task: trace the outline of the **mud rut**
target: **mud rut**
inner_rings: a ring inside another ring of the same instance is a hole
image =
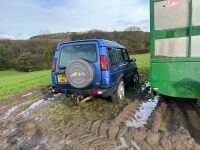
[[[144,94],[140,93],[132,99],[134,100],[126,106],[117,114],[113,117],[108,119],[96,120],[94,118],[90,121],[78,120],[69,120],[62,125],[52,127],[48,125],[48,121],[43,118],[39,118],[33,115],[41,106],[49,105],[51,103],[55,103],[64,99],[61,94],[55,97],[44,97],[44,93],[48,91],[44,90],[34,90],[29,92],[28,95],[32,95],[31,101],[28,98],[29,96],[18,95],[5,102],[0,103],[1,104],[0,113],[0,149],[57,149],[55,150],[64,149],[75,149],[88,150],[92,149],[105,150],[121,150],[134,149],[138,150],[163,149],[169,150],[176,149],[180,150],[189,149],[200,150],[200,120],[198,109],[191,105],[184,104],[179,101],[175,102],[164,97],[157,96],[157,101],[154,99],[149,99],[148,90],[144,90]],[[145,111],[149,113],[149,116],[142,116]],[[152,101],[156,108],[152,107]],[[47,128],[43,128],[43,126],[47,126]]]

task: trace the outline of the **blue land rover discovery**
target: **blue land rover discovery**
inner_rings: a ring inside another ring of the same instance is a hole
[[[134,59],[130,59],[125,47],[115,42],[102,39],[93,39],[91,40],[87,40],[75,41],[64,43],[60,43],[57,47],[53,61],[52,66],[52,74],[51,72],[52,80],[52,92],[57,93],[64,93],[68,96],[72,97],[74,101],[75,100],[79,101],[89,96],[94,96],[111,97],[112,101],[117,102],[121,102],[124,98],[125,88],[125,84],[137,84],[139,81],[139,76],[137,71],[136,60]]]

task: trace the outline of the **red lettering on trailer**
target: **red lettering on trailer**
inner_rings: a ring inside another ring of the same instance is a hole
[[[179,0],[165,0],[164,5],[162,6],[166,7],[177,6],[179,4]]]

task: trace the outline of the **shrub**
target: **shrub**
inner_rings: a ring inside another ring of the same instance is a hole
[[[8,50],[2,49],[0,49],[0,70],[5,70],[10,68],[10,61],[11,59],[7,51]]]
[[[16,62],[16,66],[15,66],[17,70],[22,71],[28,72],[32,71],[33,67],[32,54],[30,52],[26,52],[24,53],[23,53],[18,57]]]
[[[0,56],[0,71],[4,70],[9,69],[10,66],[9,61],[6,57]]]
[[[47,68],[46,65],[47,67],[46,62],[46,60],[44,54],[33,54],[32,57],[32,70],[35,70],[33,71],[38,70],[42,70]],[[49,66],[48,70],[50,68]]]

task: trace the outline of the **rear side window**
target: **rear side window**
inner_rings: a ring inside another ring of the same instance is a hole
[[[123,56],[121,49],[112,48],[108,48],[109,55],[111,62],[112,65],[121,64],[119,63],[124,63]]]
[[[97,54],[96,45],[94,44],[85,44],[83,45],[79,45],[67,46],[63,46],[61,49],[60,59],[60,63],[59,67],[62,68],[68,66],[71,62],[72,61],[75,59],[83,59],[87,60],[91,62],[96,62],[97,60]]]
[[[125,62],[129,62],[130,59],[128,54],[126,50],[127,49],[122,49],[123,57]]]

